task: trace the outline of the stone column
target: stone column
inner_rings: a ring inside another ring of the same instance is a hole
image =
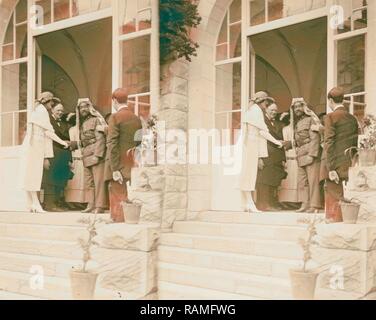
[[[368,36],[366,51],[366,81],[367,103],[367,113],[376,115],[376,77],[374,72],[376,69],[376,42],[373,40],[376,36],[376,1],[368,1]]]
[[[188,89],[189,63],[185,60],[181,59],[162,66],[162,73],[160,109],[158,113],[158,119],[164,123],[167,135],[172,134],[171,137],[178,135],[173,139],[166,139],[166,135],[163,144],[159,146],[163,150],[161,154],[172,154],[171,150],[175,150],[175,156],[172,163],[167,158],[164,164],[164,172],[165,182],[162,219],[162,230],[169,231],[176,220],[185,220],[187,209],[187,164],[188,118]],[[177,143],[179,150],[175,149]]]

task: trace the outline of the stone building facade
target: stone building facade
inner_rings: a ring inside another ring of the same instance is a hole
[[[143,200],[140,226],[118,225],[102,226],[99,235],[100,246],[96,259],[102,266],[101,288],[115,292],[132,292],[131,298],[147,298],[160,291],[162,297],[169,297],[173,275],[184,277],[175,270],[166,273],[170,265],[163,265],[169,259],[164,251],[157,253],[158,243],[171,248],[177,243],[190,249],[201,246],[207,250],[215,248],[217,244],[203,241],[200,245],[189,238],[181,237],[182,244],[162,236],[175,231],[174,226],[218,215],[218,223],[245,221],[238,212],[242,211],[242,198],[238,187],[239,175],[236,170],[236,156],[242,149],[237,139],[249,98],[258,90],[267,90],[276,97],[281,111],[288,110],[292,98],[304,96],[318,114],[326,111],[326,93],[332,86],[341,85],[346,88],[347,107],[361,120],[365,113],[376,113],[376,93],[372,88],[376,83],[376,78],[372,70],[376,69],[376,42],[371,40],[376,36],[376,3],[372,1],[332,0],[315,1],[287,0],[276,1],[258,0],[197,0],[201,23],[190,35],[200,46],[191,63],[181,59],[159,66],[158,28],[158,1],[97,1],[94,7],[87,6],[84,1],[65,1],[68,6],[58,6],[59,1],[38,1],[44,6],[46,27],[39,29],[25,22],[33,14],[24,7],[34,1],[0,0],[1,75],[0,80],[0,177],[1,211],[20,212],[25,211],[25,201],[15,179],[20,159],[23,128],[37,93],[46,88],[68,92],[74,96],[91,95],[103,113],[110,112],[109,97],[99,92],[102,87],[113,89],[123,86],[133,89],[132,104],[141,117],[156,114],[164,124],[164,138],[158,147],[162,155],[179,144],[186,153],[174,152],[173,161],[168,161],[162,156],[157,165],[134,168],[130,197]],[[376,208],[370,207],[370,218],[358,227],[337,225],[320,229],[321,248],[317,256],[320,263],[334,263],[333,258],[340,252],[347,277],[345,290],[328,294],[333,298],[342,295],[356,299],[367,295],[375,288],[373,263],[375,250],[373,221]],[[98,32],[95,26],[99,21],[112,32],[107,41],[109,56],[99,50],[103,43],[97,43],[98,51],[104,54],[100,64],[88,53],[94,49],[84,41],[86,32]],[[209,160],[219,154],[219,161],[187,161],[188,156],[204,157],[207,149],[190,149],[203,135],[208,138]],[[66,61],[50,48],[48,44],[58,46],[49,35],[69,38],[70,46],[66,46]],[[53,86],[55,78],[48,78],[44,70],[49,70],[70,84],[63,87]],[[319,286],[331,290],[330,270],[322,275]],[[241,294],[249,293],[249,287],[230,292],[228,288],[222,287],[229,297],[239,298]],[[229,134],[226,141],[210,140],[213,129]],[[94,69],[100,69],[105,76],[102,83],[92,83]],[[196,263],[209,269],[217,267],[209,258]],[[231,252],[231,246],[221,238],[217,243],[223,243],[222,252]],[[86,80],[76,75],[70,63],[86,75]],[[282,225],[296,222],[296,217],[286,216]],[[208,280],[203,278],[194,286],[205,288]],[[280,252],[288,257],[289,245]],[[236,173],[225,173],[233,165]],[[242,268],[231,265],[232,273]],[[9,76],[9,67],[17,73]],[[286,230],[282,237],[290,239]],[[162,259],[162,267],[158,266],[158,259]],[[183,253],[175,259],[183,259]],[[223,212],[230,214],[223,218]]]

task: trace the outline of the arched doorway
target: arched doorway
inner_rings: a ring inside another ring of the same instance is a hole
[[[41,81],[40,90],[52,92],[61,99],[67,112],[74,112],[78,98],[89,97],[101,113],[105,115],[111,112],[112,70],[112,19],[108,18],[49,33],[36,37],[36,41],[38,46],[38,55],[41,62],[41,69],[38,69],[37,75],[37,81]]]
[[[41,91],[50,90],[62,99],[67,111],[74,111],[78,97],[90,97],[99,110],[104,114],[111,112],[111,91],[119,87],[131,88],[131,104],[148,116],[151,107],[158,108],[159,87],[158,26],[158,0],[94,0],[36,1],[37,6],[29,7],[35,1],[21,0],[0,1],[0,179],[5,182],[0,186],[2,196],[1,211],[25,211],[26,201],[18,176],[22,152],[21,146],[26,128],[28,114],[33,110],[36,98]],[[142,48],[142,54],[136,48]]]
[[[226,11],[217,37],[215,59],[216,72],[215,87],[215,129],[220,130],[226,130],[230,135],[230,139],[222,140],[220,150],[222,160],[220,165],[213,165],[212,184],[212,210],[240,211],[243,207],[239,181],[241,171],[239,167],[240,160],[239,155],[242,151],[242,142],[239,138],[242,126],[242,118],[248,107],[248,101],[256,91],[267,90],[277,101],[281,113],[289,109],[293,97],[303,97],[314,106],[317,113],[326,112],[327,68],[327,19],[326,2],[315,2],[314,6],[310,7],[301,6],[298,2],[294,3],[281,1],[279,6],[275,6],[276,2],[260,0],[260,1],[233,0],[229,5]],[[290,15],[300,15],[299,19],[282,21],[274,27],[267,22],[282,19]],[[239,170],[229,170],[225,165],[229,163]],[[249,8],[250,12],[245,15],[244,11]],[[307,34],[313,35],[307,38]],[[265,5],[269,6],[267,11]]]

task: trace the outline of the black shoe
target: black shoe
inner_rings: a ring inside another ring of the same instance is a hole
[[[73,204],[67,203],[66,203],[63,208],[66,208],[68,212],[69,211],[76,211],[77,209]]]
[[[90,206],[91,207],[88,207],[84,210],[80,212],[82,213],[93,213],[94,209],[94,208]]]
[[[303,205],[300,209],[295,212],[298,213],[306,213],[307,212],[309,208],[307,206]]]

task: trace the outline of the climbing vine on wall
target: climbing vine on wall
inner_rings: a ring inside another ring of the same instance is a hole
[[[185,58],[187,61],[191,61],[192,56],[196,56],[199,45],[191,39],[190,34],[191,29],[196,27],[201,23],[201,18],[199,15],[196,1],[186,0],[160,0],[160,48],[161,64],[181,58]]]

